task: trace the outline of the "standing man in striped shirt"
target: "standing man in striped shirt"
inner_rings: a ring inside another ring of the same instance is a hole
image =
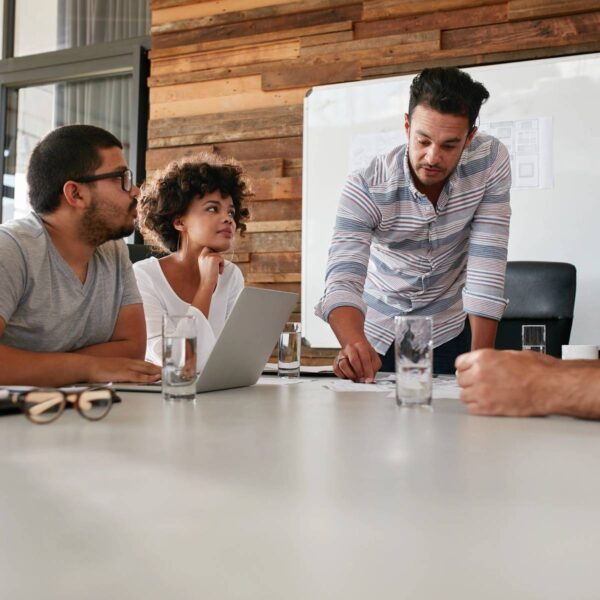
[[[336,376],[370,383],[378,370],[394,371],[394,316],[407,314],[434,317],[434,373],[453,373],[455,357],[470,349],[465,327],[466,313],[469,319],[472,350],[494,346],[497,326],[507,303],[503,296],[510,217],[510,163],[507,148],[489,134],[477,133],[476,121],[482,104],[490,96],[485,87],[457,68],[426,69],[412,81],[408,113],[404,116],[408,142],[387,154],[375,157],[366,169],[350,174],[341,196],[328,261],[324,294],[316,307],[316,314],[329,322],[342,347],[333,364]]]

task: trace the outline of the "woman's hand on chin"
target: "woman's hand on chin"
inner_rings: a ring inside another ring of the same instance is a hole
[[[200,276],[200,287],[214,291],[217,284],[219,275],[223,273],[224,267],[224,259],[220,254],[208,247],[205,247],[201,252],[198,258],[198,264]]]

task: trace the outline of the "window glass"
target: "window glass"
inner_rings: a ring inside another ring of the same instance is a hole
[[[0,59],[4,58],[2,50],[3,50],[3,35],[4,31],[3,24],[4,8],[5,0],[0,0]]]
[[[120,40],[147,35],[149,31],[150,19],[149,0],[16,0],[15,13],[15,29],[14,56],[23,56],[62,49]]]
[[[53,129],[62,125],[82,123],[99,126],[110,131],[123,143],[125,157],[129,162],[131,110],[132,77],[128,75],[77,82],[66,82],[11,90],[8,96],[6,143],[4,152],[5,168],[3,184],[2,221],[23,217],[30,211],[26,178],[27,163],[32,150],[40,139]]]

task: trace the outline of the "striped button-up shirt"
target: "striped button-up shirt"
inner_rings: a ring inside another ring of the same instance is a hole
[[[463,153],[455,170],[448,179],[435,207],[426,196],[415,188],[409,168],[406,145],[395,148],[389,154],[376,157],[367,168],[350,175],[341,196],[328,260],[324,293],[314,311],[326,321],[334,308],[353,305],[365,314],[365,335],[377,352],[384,355],[394,339],[394,316],[406,314],[434,316],[434,345],[438,346],[460,334],[464,326],[466,313],[497,320],[502,317],[507,301],[503,296],[510,217],[510,163],[507,149],[494,137],[479,132]]]

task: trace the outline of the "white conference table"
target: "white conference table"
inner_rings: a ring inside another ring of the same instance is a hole
[[[127,393],[104,421],[89,424],[70,410],[51,426],[33,426],[22,415],[0,418],[0,598],[168,599],[438,599],[596,599],[600,597],[600,424],[566,418],[518,419],[470,417],[448,389],[437,389],[433,409],[400,409],[386,393],[334,393],[317,380],[290,386],[264,385],[200,395],[195,403],[164,403],[159,395]]]

